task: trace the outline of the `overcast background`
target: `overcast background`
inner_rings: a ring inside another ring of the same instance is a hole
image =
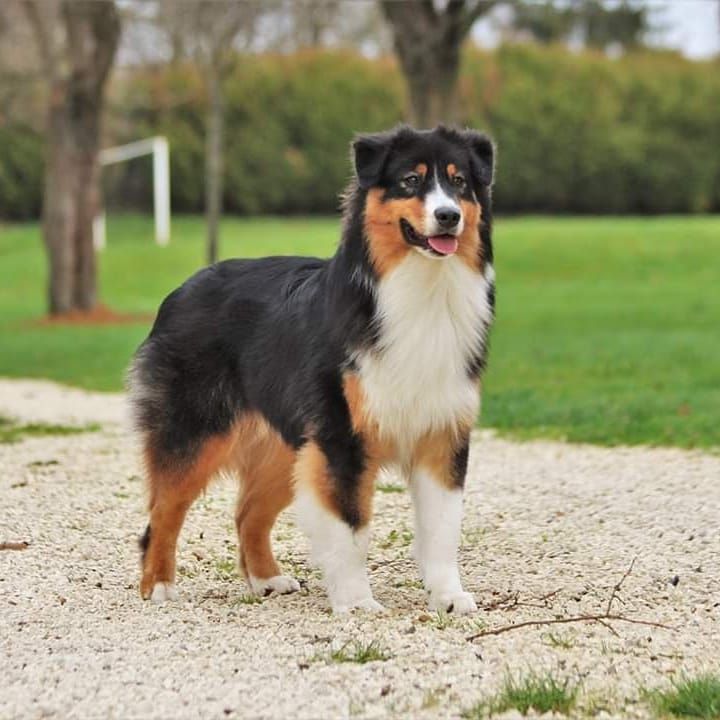
[[[656,27],[649,39],[649,44],[681,51],[685,56],[695,59],[708,59],[720,52],[720,0],[635,0],[636,5],[644,5],[652,9],[652,16]],[[473,37],[478,44],[484,47],[493,47],[499,43],[498,17],[494,15],[478,22],[473,32]],[[496,12],[501,16],[508,8],[499,8]]]

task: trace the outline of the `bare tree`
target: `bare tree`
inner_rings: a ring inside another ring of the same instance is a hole
[[[382,9],[393,30],[395,50],[408,87],[410,103],[410,121],[418,127],[429,127],[441,121],[457,121],[457,93],[461,48],[475,21],[492,8],[498,0],[449,0],[442,8],[431,0],[380,0]]]
[[[206,124],[205,180],[205,207],[207,230],[207,262],[217,262],[219,249],[219,226],[222,209],[224,163],[223,164],[224,121],[225,105],[223,89],[225,79],[234,66],[237,49],[246,50],[250,47],[259,18],[273,3],[256,1],[235,2],[231,0],[185,0],[181,3],[165,0],[159,6],[159,23],[166,31],[171,39],[174,56],[182,47],[182,52],[194,57],[203,69],[208,96],[208,112]]]
[[[34,122],[38,114],[37,99],[37,90],[41,75],[37,53],[33,42],[32,31],[25,18],[21,7],[16,3],[0,3],[0,126],[4,123],[18,120],[32,125],[34,129],[39,129],[39,124]]]
[[[392,48],[387,24],[377,3],[357,0],[267,0],[264,4],[263,17],[254,35],[252,45],[253,51],[290,54],[306,48],[355,48],[370,56],[389,52]]]
[[[92,235],[92,224],[100,201],[100,174],[98,161],[101,119],[107,78],[113,63],[121,31],[119,16],[113,0],[24,0],[24,9],[33,29],[48,89],[46,160],[43,207],[43,234],[50,265],[48,295],[50,314],[60,314],[73,310],[90,311],[97,305],[96,263]]]
[[[281,9],[288,13],[296,43],[300,47],[322,47],[328,30],[337,24],[341,5],[340,0],[293,0]]]

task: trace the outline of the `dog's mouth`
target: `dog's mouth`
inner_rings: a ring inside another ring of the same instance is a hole
[[[400,221],[401,230],[406,241],[410,244],[425,250],[436,256],[449,256],[454,254],[458,248],[458,240],[457,236],[449,234],[426,236],[418,233],[408,221],[403,218]]]

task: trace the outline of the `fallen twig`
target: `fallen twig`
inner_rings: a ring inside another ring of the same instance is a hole
[[[533,627],[558,624],[564,624],[580,622],[595,622],[602,625],[617,636],[617,632],[612,627],[609,621],[616,621],[671,630],[677,630],[677,628],[658,622],[647,620],[627,617],[623,615],[612,613],[612,606],[614,601],[619,599],[618,594],[623,584],[632,571],[635,563],[635,557],[619,582],[614,585],[604,613],[580,615],[558,618],[531,620],[507,625],[492,629],[483,630],[465,638],[469,642],[481,637],[498,635],[525,627]],[[560,591],[554,591],[540,599],[546,600],[555,595]],[[514,607],[521,603],[516,602],[510,607]]]
[[[636,560],[636,557],[632,559],[632,560],[628,568],[618,583],[613,586],[612,592],[607,605],[606,611],[606,615],[609,615],[611,613],[612,605],[615,599],[617,599],[618,594],[623,584],[632,571]]]
[[[534,620],[503,626],[499,628],[482,631],[467,637],[466,640],[471,641],[480,637],[494,635],[499,635],[509,631],[524,627],[571,623],[578,622],[597,622],[608,627],[605,621],[619,621],[636,624],[661,628],[671,630],[677,630],[677,628],[661,623],[650,621],[626,617],[621,615],[602,615],[582,615],[551,619]]]
[[[511,593],[496,600],[486,605],[482,606],[482,610],[486,611],[503,610],[510,610],[519,607],[531,607],[543,609],[547,608],[549,600],[561,592],[560,588],[538,597],[532,597],[528,599],[531,601],[521,601],[519,592]]]
[[[26,550],[29,546],[29,542],[25,541],[18,542],[0,542],[0,551],[5,550]]]
[[[519,593],[515,592],[502,597],[482,607],[482,610],[487,611],[491,611],[500,609],[507,610],[517,606],[519,599]]]

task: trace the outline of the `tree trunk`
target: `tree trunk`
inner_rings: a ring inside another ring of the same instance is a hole
[[[427,47],[423,53],[422,48],[410,47],[399,53],[399,58],[407,83],[410,103],[409,112],[410,123],[419,128],[430,128],[442,122],[455,123],[459,121],[457,96],[459,75],[459,47],[441,46]]]
[[[75,310],[90,311],[97,305],[96,261],[92,233],[93,220],[100,206],[100,177],[98,161],[99,141],[99,106],[86,98],[74,88],[64,89],[56,86],[53,93],[60,102],[51,102],[47,134],[48,149],[46,165],[43,216],[43,231],[49,263],[48,301],[50,314],[60,314]]]
[[[206,136],[206,163],[205,184],[206,194],[205,205],[207,232],[207,260],[209,264],[217,262],[219,249],[219,226],[222,209],[223,179],[223,162],[222,151],[223,141],[224,107],[221,72],[218,63],[212,60],[208,64],[207,80],[208,84],[209,107]]]
[[[459,121],[458,90],[461,49],[474,21],[493,7],[495,0],[448,0],[443,9],[437,9],[432,0],[381,0],[381,7],[393,31],[395,50],[406,82],[410,104],[408,115],[413,125],[420,128],[429,128],[441,122],[455,123]]]
[[[57,315],[75,310],[90,311],[97,305],[96,261],[92,233],[93,220],[100,206],[100,175],[99,166],[100,126],[106,80],[114,58],[120,34],[120,20],[114,3],[108,0],[62,0],[59,18],[50,14],[50,5],[28,3],[29,15],[34,26],[49,83],[43,210],[43,235],[49,262],[48,305],[50,314]],[[60,30],[64,30],[65,45],[58,48],[51,46]]]

